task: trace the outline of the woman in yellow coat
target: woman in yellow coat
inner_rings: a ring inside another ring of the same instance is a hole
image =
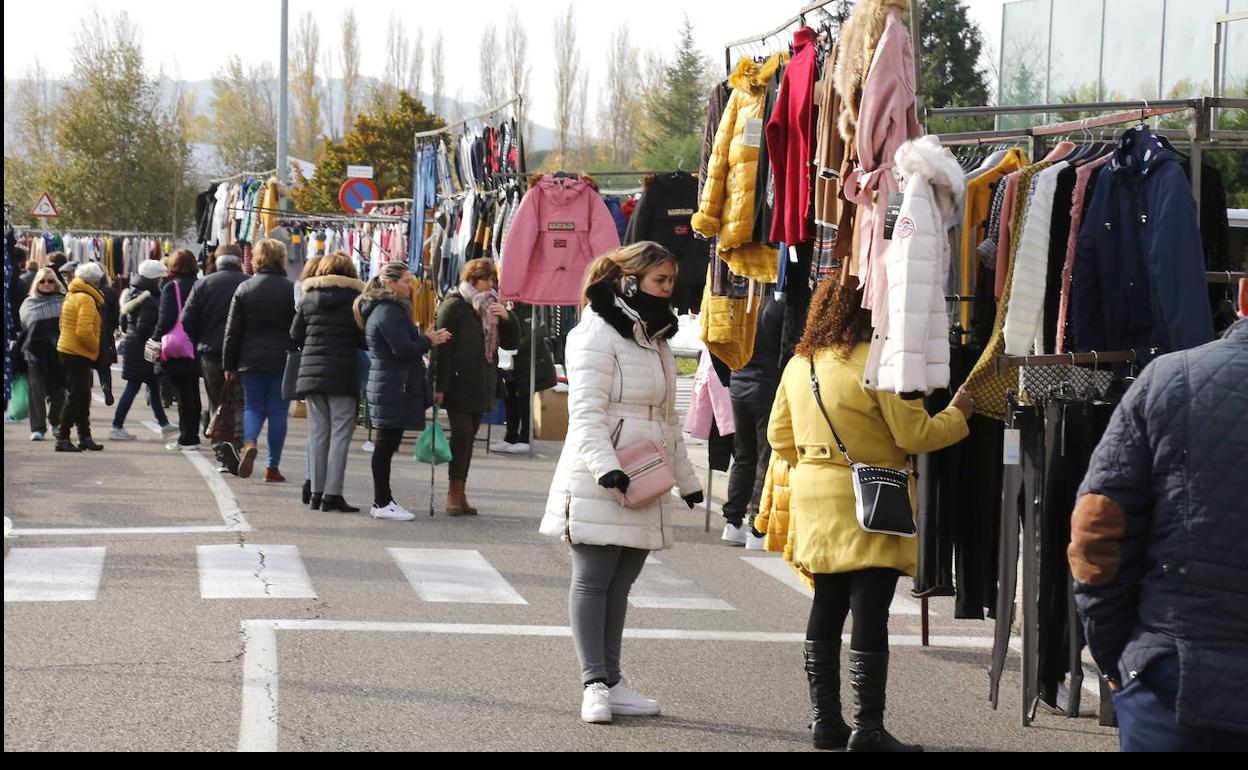
[[[855,462],[899,469],[910,467],[910,455],[940,450],[967,437],[971,397],[960,391],[947,410],[929,417],[920,398],[908,399],[864,387],[863,376],[871,335],[870,312],[861,308],[862,294],[835,281],[824,281],[812,300],[804,336],[783,375],[771,415],[768,434],[772,449],[793,467],[790,474],[794,567],[814,575],[815,595],[805,641],[805,657],[814,717],[814,741],[816,748],[848,748],[852,751],[919,751],[921,747],[903,745],[882,728],[888,655],[888,612],[900,574],[913,575],[918,564],[915,539],[865,532],[857,522],[851,472],[815,399],[811,384],[810,363],[813,359],[826,412]],[[849,661],[855,700],[853,735],[841,716],[839,664],[842,628],[851,607],[854,617]],[[917,500],[912,477],[911,500]]]
[[[76,267],[74,279],[70,282],[60,321],[60,334],[57,346],[67,384],[67,393],[58,424],[55,452],[99,451],[104,448],[92,439],[89,420],[94,365],[99,356],[101,321],[100,307],[105,300],[98,287],[104,278],[103,270],[98,263],[88,262]],[[70,432],[76,425],[80,442],[76,445],[70,441]]]

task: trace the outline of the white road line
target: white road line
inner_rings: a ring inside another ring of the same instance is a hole
[[[201,598],[208,599],[301,598],[317,598],[297,547],[292,545],[199,545],[197,551]]]
[[[198,451],[180,452],[202,476],[213,495],[225,524],[212,526],[134,527],[102,528],[32,528],[12,529],[8,536],[44,537],[49,536],[86,536],[190,534],[210,534],[247,532],[254,531],[244,516],[232,491],[209,460]]]
[[[91,601],[96,598],[102,574],[105,556],[105,547],[79,548],[13,548],[4,561],[4,602],[36,602]]]
[[[477,550],[387,548],[389,552],[421,599],[428,602],[488,604],[527,604],[527,602]]]
[[[813,597],[813,591],[807,587],[780,556],[768,557],[758,557],[742,556],[741,560],[807,597]],[[921,615],[921,605],[917,602],[900,594],[895,594],[889,613],[895,615]],[[937,614],[929,609],[929,617]]]
[[[163,436],[163,432],[161,426],[153,421],[149,420],[140,420],[140,424],[147,428],[154,433],[160,436]]]
[[[737,609],[726,601],[709,596],[692,581],[682,577],[666,566],[654,556],[650,556],[639,578],[634,584],[629,597],[629,604],[638,608],[720,611],[733,611]]]
[[[443,634],[551,638],[572,636],[570,627],[490,624],[418,623],[312,620],[247,620],[242,622],[243,666],[242,704],[238,751],[271,752],[279,749],[279,669],[277,643],[277,631],[306,631]],[[689,641],[716,641],[734,643],[759,643],[800,644],[804,639],[805,633],[698,631],[671,629],[626,629],[625,638],[641,640]],[[972,649],[991,649],[992,638],[954,637],[935,636],[930,639],[932,647]],[[891,647],[917,647],[922,644],[919,636],[889,636]],[[848,643],[848,634],[842,638]]]

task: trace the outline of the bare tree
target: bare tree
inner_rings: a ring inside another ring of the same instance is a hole
[[[431,74],[432,100],[432,114],[442,116],[445,105],[445,59],[443,33],[439,30],[432,47],[430,64]]]
[[[640,110],[638,97],[641,89],[638,50],[631,44],[629,26],[625,23],[613,32],[609,45],[606,77],[600,110],[602,133],[612,164],[619,167],[631,161],[635,148]]]
[[[402,19],[393,11],[389,18],[387,35],[385,72],[382,84],[383,96],[388,104],[397,104],[398,92],[404,88],[410,73],[408,72],[409,45]]]
[[[319,28],[312,14],[309,10],[300,19],[292,45],[293,54],[290,70],[290,91],[294,100],[292,142],[292,153],[304,158],[314,158],[320,132],[321,95],[317,75],[317,68],[319,57]]]
[[[358,23],[353,9],[348,9],[342,16],[342,31],[341,56],[343,71],[342,85],[343,95],[343,133],[349,132],[352,128],[361,103],[360,84],[360,64],[361,54]]]
[[[580,168],[587,170],[595,158],[595,150],[590,132],[590,127],[587,119],[588,107],[588,86],[589,74],[587,69],[582,69],[579,76],[574,97],[575,105],[573,127],[579,163]]]
[[[503,81],[505,74],[497,31],[493,23],[488,23],[483,30],[480,45],[480,66],[479,70],[481,99],[490,108],[502,100],[502,94],[505,87]]]
[[[412,44],[410,59],[410,71],[406,90],[410,95],[419,100],[423,84],[423,76],[425,53],[423,29],[417,27],[415,38]]]
[[[332,47],[327,46],[324,50],[322,61],[323,82],[322,124],[328,137],[335,142],[341,135],[342,131],[338,124],[341,114],[336,104],[335,91],[333,80],[335,68],[336,54]]]
[[[528,36],[519,11],[515,5],[509,11],[506,28],[506,77],[509,91],[504,98],[521,97],[521,105],[527,109],[529,101],[529,90],[531,67],[528,66]],[[521,114],[517,122],[520,130],[526,139],[526,145],[531,141],[532,121],[527,119],[527,114]]]
[[[36,59],[32,65],[28,66],[14,91],[12,106],[15,121],[13,126],[15,145],[19,150],[13,156],[35,158],[42,162],[50,160],[55,150],[55,135],[56,131],[55,114],[56,102],[54,88],[49,78],[47,70],[40,60]]]
[[[555,80],[556,94],[555,116],[557,139],[557,151],[561,165],[567,155],[572,137],[574,118],[576,111],[576,89],[579,77],[579,50],[577,44],[575,19],[573,5],[569,4],[565,13],[556,19],[554,37],[556,64]]]

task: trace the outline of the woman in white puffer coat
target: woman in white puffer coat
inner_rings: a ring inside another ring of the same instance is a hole
[[[702,490],[688,458],[675,405],[675,362],[667,340],[678,331],[670,303],[676,272],[675,258],[657,243],[643,242],[621,248],[592,262],[586,273],[583,316],[568,338],[565,355],[569,382],[569,428],[541,525],[541,533],[568,541],[572,552],[573,570],[569,604],[574,639],[582,670],[582,720],[595,723],[611,722],[612,715],[650,715],[659,713],[659,703],[640,695],[624,684],[620,672],[620,651],[629,590],[640,573],[650,551],[671,547],[675,502],[666,492],[642,508],[626,508],[616,501],[612,489],[626,490],[629,484],[615,451],[648,439],[663,448],[674,470],[680,493],[689,509],[703,500]]]

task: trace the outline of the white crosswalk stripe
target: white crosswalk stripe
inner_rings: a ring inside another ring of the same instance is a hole
[[[629,603],[638,608],[696,610],[732,611],[737,608],[723,600],[709,596],[692,581],[685,578],[653,556],[650,556],[643,571],[630,592]]]
[[[808,597],[813,597],[813,591],[805,585],[786,562],[781,557],[777,556],[762,557],[742,556],[742,561],[798,592]],[[921,604],[899,593],[895,594],[893,602],[890,608],[890,613],[894,615],[912,615],[917,616],[921,614]],[[929,616],[937,614],[929,610]]]
[[[4,602],[40,602],[91,601],[96,598],[101,580],[105,557],[105,547],[83,547],[79,548],[12,548],[4,561]]]
[[[209,599],[317,598],[297,546],[292,545],[202,545],[197,547],[201,598]]]
[[[420,598],[427,602],[489,604],[524,604],[528,603],[477,550],[388,548],[388,550]]]

